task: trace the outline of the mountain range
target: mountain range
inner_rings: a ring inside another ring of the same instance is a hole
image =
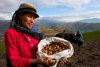
[[[76,31],[80,31],[82,33],[90,32],[93,31],[100,30],[100,23],[86,23],[80,22],[66,23],[55,23],[51,22],[53,23],[48,22],[50,23],[46,22],[35,22],[35,24],[33,25],[40,27],[53,28],[60,28],[65,29],[76,32]]]
[[[88,19],[75,22],[68,23],[64,22],[53,21],[45,20],[36,20],[34,24],[35,26],[39,27],[52,28],[60,28],[72,31],[77,32],[75,31],[80,31],[82,33],[90,32],[93,31],[100,30],[100,21],[99,23],[100,19],[94,18],[92,19]],[[4,32],[8,29],[9,29],[10,23],[9,19],[8,21],[2,20],[4,21],[0,20],[0,37],[3,36]],[[90,22],[89,23],[89,21],[90,21]],[[95,23],[92,23],[93,22]]]
[[[100,23],[100,19],[98,18],[94,18],[88,19],[89,18],[77,21],[73,21],[75,22],[79,22],[90,23]],[[58,23],[73,23],[71,22],[67,22],[67,18],[66,21],[60,21],[49,19],[50,20],[43,18],[41,19],[36,19],[36,21],[45,22],[49,22],[53,23],[51,22]]]
[[[86,19],[77,21],[77,22],[81,22],[90,23],[100,23],[100,19],[96,18],[91,18],[93,19]]]

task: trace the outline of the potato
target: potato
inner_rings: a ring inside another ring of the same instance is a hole
[[[59,52],[63,51],[64,50],[69,49],[69,46],[67,45],[62,44],[64,43],[58,42],[51,42],[51,43],[44,47],[41,51],[47,54],[47,55],[51,55],[56,53]]]
[[[53,58],[48,57],[45,59],[50,60]]]
[[[56,62],[56,60],[49,57],[47,57],[46,60],[49,66],[53,66]]]

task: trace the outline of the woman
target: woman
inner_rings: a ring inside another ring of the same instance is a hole
[[[27,67],[31,66],[29,67],[33,66],[36,67],[36,64],[40,64],[46,66],[48,65],[46,61],[45,62],[45,58],[42,58],[36,59],[36,56],[37,46],[40,40],[43,39],[43,35],[40,30],[36,27],[32,27],[32,26],[34,23],[36,18],[40,17],[39,16],[36,12],[37,12],[35,7],[31,4],[27,3],[22,3],[19,7],[19,9],[13,14],[12,21],[10,27],[10,29],[9,29],[5,32],[4,37],[5,44],[7,57],[7,66],[10,67]],[[58,66],[58,67],[62,66],[65,62],[65,60],[60,60]]]

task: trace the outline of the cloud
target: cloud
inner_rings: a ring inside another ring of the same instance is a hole
[[[0,13],[0,20],[10,20],[11,19],[11,15],[9,14],[4,14]]]
[[[49,0],[0,0],[0,20],[4,19],[2,20],[9,19],[7,20],[11,19],[13,11],[14,12],[17,8],[18,10],[19,5],[24,2],[30,3],[34,4],[37,8],[45,9],[43,8],[48,9],[50,9],[55,8],[55,10],[62,11],[66,10],[65,11],[70,10],[67,8],[71,8],[75,9],[71,11],[75,12],[73,11],[82,11],[88,9],[88,7],[100,7],[100,1],[98,0],[51,0],[53,1]],[[49,19],[47,18],[49,17],[53,20],[64,21],[74,21],[78,20],[83,19],[86,17],[91,17],[89,18],[96,16],[94,17],[99,17],[98,12],[94,13],[96,12],[89,12],[89,13],[88,15],[88,13],[88,11],[86,15],[86,13],[79,13],[81,14],[75,13],[67,14],[66,16],[64,15],[55,15],[51,16],[53,15],[49,16],[45,16],[47,17],[43,16],[43,18]],[[55,7],[59,7],[60,6],[64,6],[64,8],[58,8],[56,9]],[[95,15],[90,15],[89,14],[93,14]]]
[[[99,5],[100,1],[97,0],[52,0],[52,1],[51,0],[35,0],[33,1],[33,0],[2,0],[0,1],[0,9],[2,9],[2,10],[0,10],[0,11],[4,11],[4,10],[11,11],[11,10],[16,10],[16,8],[18,8],[19,5],[24,2],[32,3],[41,8],[45,7],[45,8],[53,8],[59,6],[71,7],[71,8],[74,8],[75,10],[82,10],[89,6],[89,5],[95,5],[96,4],[96,5]],[[88,5],[88,6],[84,6],[84,5]],[[88,4],[90,4],[88,5]],[[92,3],[92,4],[91,3]]]
[[[35,3],[36,3],[42,7],[48,8],[52,8],[60,5],[60,6],[64,6],[73,8],[78,11],[78,10],[82,10],[86,9],[86,7],[82,5],[86,5],[89,4],[94,0],[51,0],[53,1],[49,0],[36,0]]]
[[[19,3],[18,0],[1,0],[0,3],[0,11],[9,11],[10,13],[10,11],[15,9],[17,7],[17,3]]]
[[[16,0],[0,0],[0,20],[10,20],[12,16],[12,12],[18,9],[19,5],[23,2],[28,2],[28,0],[24,1],[20,0],[22,1]]]
[[[11,11],[12,10],[14,10],[16,6],[15,4],[19,3],[18,2],[17,0],[0,0],[0,20],[7,20],[11,19],[12,14]]]
[[[100,11],[87,11],[89,12],[79,13],[73,13],[61,15],[54,15],[44,16],[40,16],[41,19],[44,20],[59,21],[66,22],[73,22],[81,20],[86,19],[99,18],[100,20]],[[39,20],[39,19],[38,18],[38,20]]]

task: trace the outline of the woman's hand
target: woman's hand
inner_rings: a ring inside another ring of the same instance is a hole
[[[58,63],[57,67],[60,67],[64,65],[65,62],[66,64],[66,60],[64,59],[60,59]]]
[[[52,66],[56,64],[56,60],[49,57],[45,58],[41,58],[37,59],[39,64],[40,64],[46,67]]]
[[[45,58],[38,58],[37,60],[39,64],[44,65],[42,66],[47,66],[48,64],[48,63]]]

